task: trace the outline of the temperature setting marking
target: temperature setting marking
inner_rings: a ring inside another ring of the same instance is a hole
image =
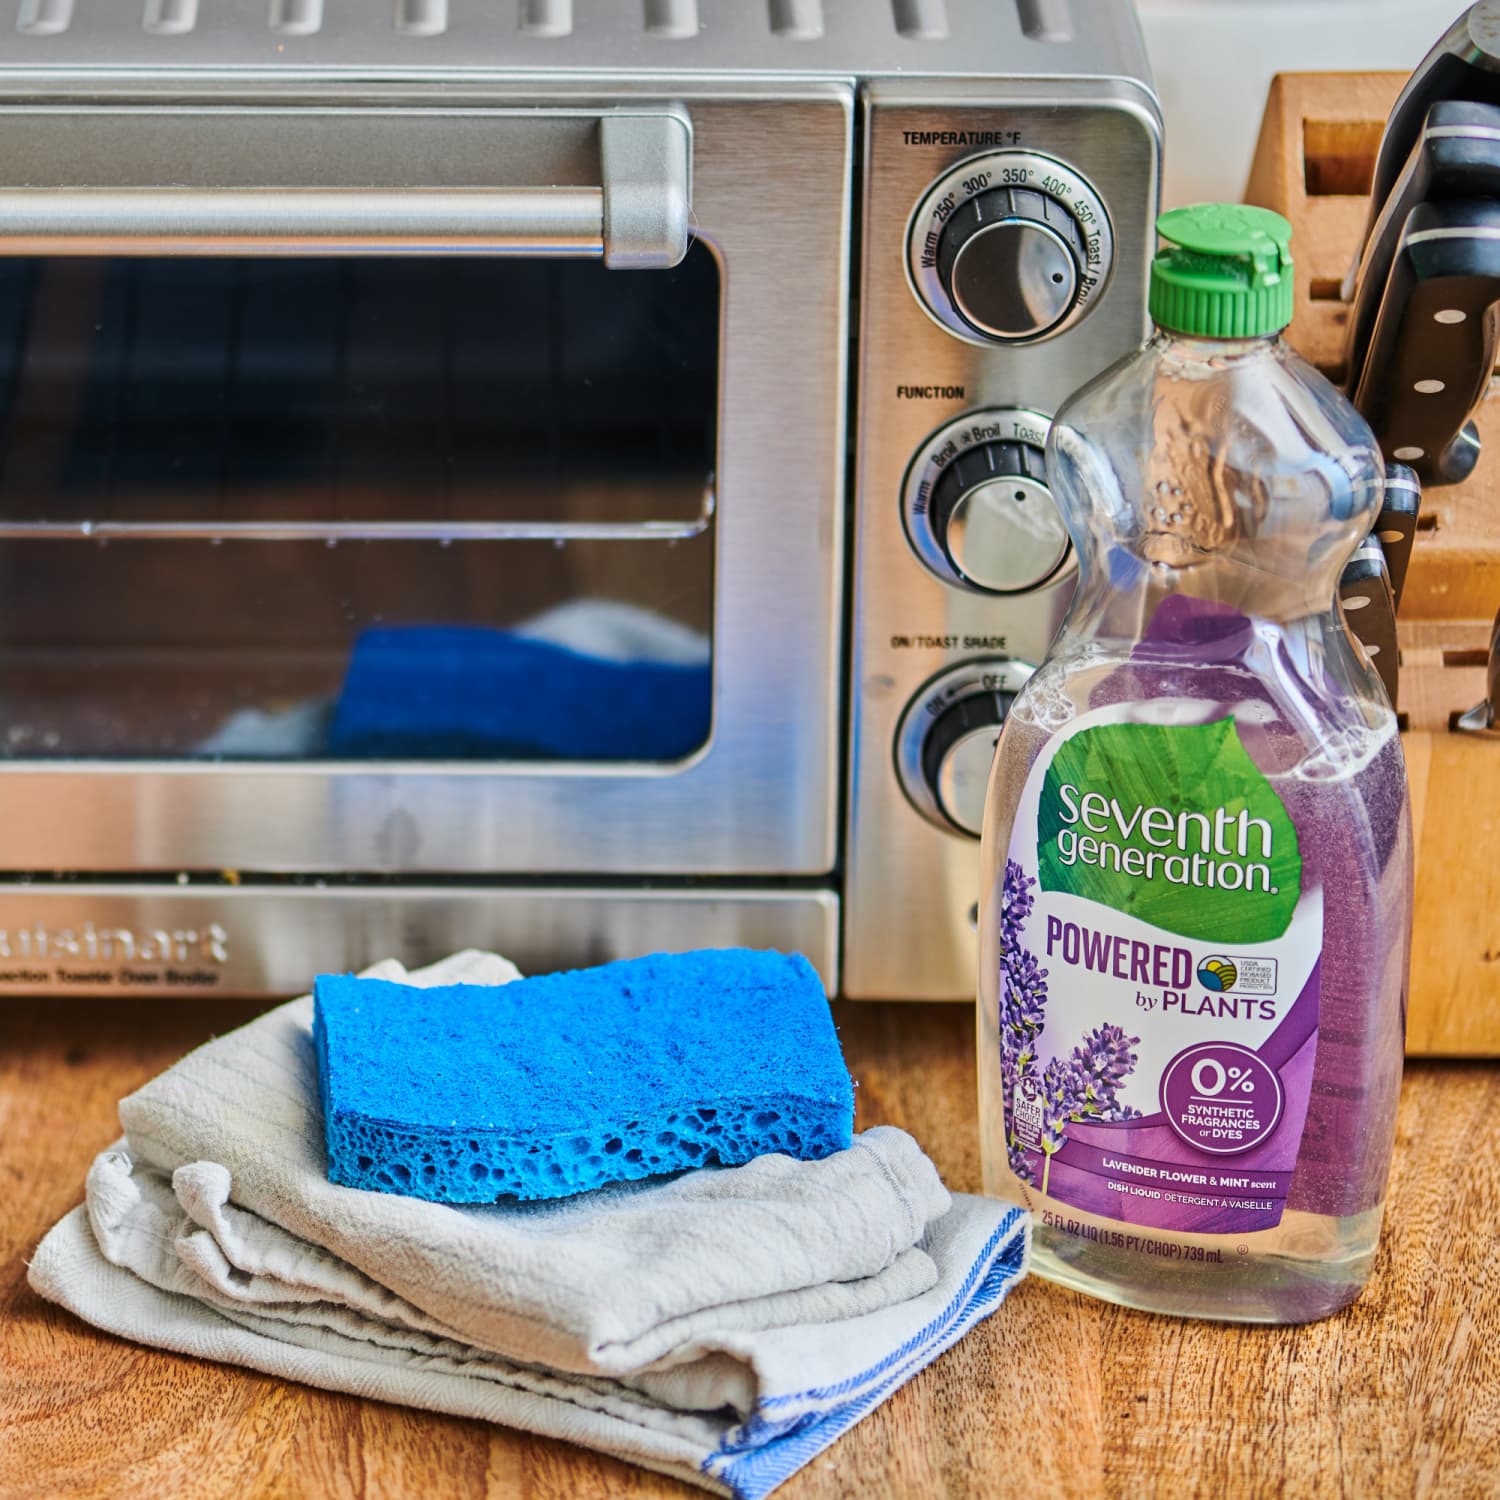
[[[912,288],[928,313],[952,334],[976,344],[1027,344],[1058,334],[1084,316],[1106,282],[1113,259],[1112,230],[1101,198],[1080,174],[1056,159],[1030,151],[1003,151],[962,162],[934,184],[917,207],[907,233],[907,269]]]

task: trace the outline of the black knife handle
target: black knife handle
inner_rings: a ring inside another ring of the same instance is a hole
[[[1414,471],[1402,464],[1392,463],[1386,469],[1383,501],[1372,531],[1381,546],[1385,558],[1395,609],[1398,613],[1414,540],[1421,499],[1421,485]]]
[[[1409,215],[1354,397],[1390,460],[1410,464],[1426,484],[1452,484],[1472,470],[1478,455],[1477,436],[1463,428],[1487,390],[1496,355],[1496,325],[1488,310],[1500,297],[1500,204],[1461,201],[1420,205]]]
[[[1352,269],[1343,291],[1344,300],[1352,304],[1348,315],[1345,354],[1345,384],[1349,390],[1356,388],[1393,260],[1397,252],[1408,214],[1422,202],[1461,198],[1500,198],[1500,105],[1441,99],[1429,109],[1417,142],[1367,236],[1357,266]]]
[[[1500,103],[1500,0],[1480,0],[1461,15],[1415,69],[1390,113],[1373,172],[1370,215],[1362,242],[1366,238],[1420,135],[1422,123],[1432,105],[1442,98]]]
[[[1339,578],[1338,594],[1350,633],[1360,642],[1379,677],[1393,708],[1397,700],[1399,657],[1393,597],[1384,556],[1379,543],[1372,537],[1363,541]]]
[[[1435,486],[1455,485],[1467,479],[1476,467],[1481,454],[1482,444],[1478,430],[1473,421],[1467,421],[1440,456],[1435,466],[1440,477],[1434,481]]]

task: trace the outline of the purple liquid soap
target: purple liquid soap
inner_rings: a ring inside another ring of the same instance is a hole
[[[1355,1298],[1367,1278],[1378,1239],[1400,1078],[1411,907],[1411,842],[1405,769],[1391,705],[1333,603],[1338,575],[1379,508],[1382,466],[1363,419],[1273,332],[1257,331],[1251,303],[1247,336],[1216,340],[1165,331],[1072,398],[1053,424],[1048,453],[1052,486],[1080,555],[1081,584],[1061,636],[1010,712],[992,774],[984,833],[979,1025],[981,1131],[986,1188],[1036,1212],[1035,1270],[1082,1291],[1153,1311],[1248,1321],[1297,1322],[1324,1316]],[[1237,210],[1229,226],[1260,255],[1261,211]],[[1201,315],[1156,292],[1158,322]],[[1236,295],[1265,277],[1265,258],[1248,271],[1225,279]],[[1271,263],[1286,277],[1285,230],[1270,225]],[[1188,266],[1201,283],[1208,255],[1199,245]]]

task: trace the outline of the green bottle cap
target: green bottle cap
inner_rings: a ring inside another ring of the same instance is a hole
[[[1278,332],[1291,322],[1295,305],[1290,249],[1291,225],[1274,211],[1246,205],[1209,203],[1171,210],[1158,216],[1157,231],[1168,243],[1152,260],[1148,311],[1155,323],[1164,329],[1207,338],[1246,338]]]

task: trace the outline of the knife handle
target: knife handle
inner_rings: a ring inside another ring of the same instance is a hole
[[[1338,593],[1350,633],[1359,641],[1377,674],[1393,707],[1397,700],[1399,658],[1393,597],[1384,555],[1375,537],[1368,537],[1361,543],[1340,577]]]
[[[1455,99],[1500,103],[1500,0],[1480,0],[1465,11],[1431,49],[1412,74],[1389,115],[1373,172],[1370,215],[1361,243],[1367,240],[1381,209],[1419,137],[1428,110],[1439,100]]]
[[[1487,391],[1496,356],[1496,322],[1488,311],[1500,297],[1500,208],[1489,203],[1422,204],[1409,215],[1353,399],[1371,426],[1389,460],[1410,464],[1426,484],[1454,484],[1471,472],[1479,455],[1477,432],[1465,429],[1470,415]]]
[[[1421,486],[1415,472],[1403,464],[1392,463],[1386,469],[1383,503],[1373,527],[1373,534],[1380,544],[1385,558],[1395,613],[1399,610],[1420,508]]]
[[[1468,478],[1477,465],[1482,449],[1481,439],[1476,425],[1471,421],[1467,421],[1438,458],[1435,468],[1440,477],[1433,481],[1435,486],[1459,484]]]
[[[1409,158],[1374,220],[1357,261],[1348,274],[1341,295],[1350,308],[1347,319],[1345,358],[1345,384],[1351,391],[1357,384],[1385,288],[1409,214],[1421,203],[1462,198],[1500,199],[1500,106],[1456,100],[1440,100],[1431,106]]]

